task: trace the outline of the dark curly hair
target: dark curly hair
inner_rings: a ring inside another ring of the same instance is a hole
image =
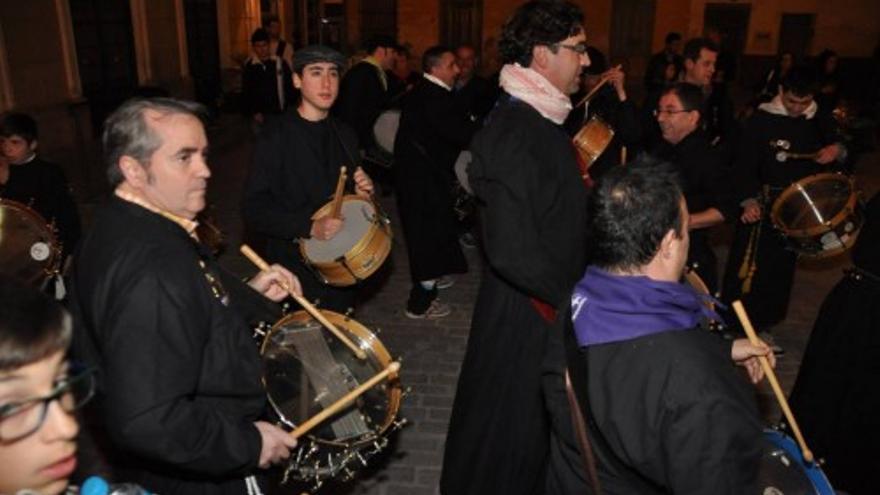
[[[649,263],[660,249],[662,239],[672,229],[680,237],[684,231],[681,206],[683,195],[679,177],[670,164],[660,162],[642,154],[638,159],[624,167],[618,167],[603,175],[591,193],[588,204],[590,223],[589,234],[592,245],[592,263],[603,269],[628,271],[636,269]]]
[[[583,29],[583,14],[578,7],[566,1],[555,0],[534,0],[521,5],[504,24],[498,46],[503,63],[518,63],[524,67],[531,65],[533,47],[541,45],[550,46],[567,38],[579,34]]]

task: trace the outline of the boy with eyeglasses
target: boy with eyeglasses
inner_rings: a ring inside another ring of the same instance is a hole
[[[71,339],[72,326],[70,317],[60,305],[35,290],[7,277],[0,276],[0,494],[35,493],[51,495],[67,492],[69,478],[76,468],[76,438],[79,428],[73,412],[91,398],[93,390],[93,376],[89,371],[75,370],[65,357]]]

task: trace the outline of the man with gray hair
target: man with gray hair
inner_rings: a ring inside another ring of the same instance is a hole
[[[107,118],[103,136],[104,154],[114,195],[97,213],[75,259],[72,277],[71,309],[75,320],[74,355],[100,370],[99,393],[89,423],[101,426],[92,434],[109,441],[104,453],[118,478],[136,482],[152,492],[188,494],[262,493],[259,471],[287,457],[296,440],[282,430],[262,419],[266,401],[260,381],[260,360],[247,321],[257,319],[253,312],[264,296],[277,302],[287,295],[281,284],[299,290],[299,282],[290,272],[276,265],[254,276],[247,286],[222,269],[198,237],[196,215],[204,208],[207,180],[211,174],[206,162],[208,144],[197,104],[165,98],[128,101]]]

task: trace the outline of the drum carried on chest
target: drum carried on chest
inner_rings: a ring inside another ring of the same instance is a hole
[[[572,141],[588,169],[594,163],[605,150],[613,139],[614,131],[610,126],[596,115],[589,119],[572,139]]]
[[[271,406],[285,425],[293,429],[340,399],[391,363],[391,356],[376,336],[360,323],[343,315],[325,310],[320,312],[358,347],[366,353],[366,359],[360,359],[305,311],[299,311],[285,316],[267,332],[261,346],[262,378]],[[366,465],[369,458],[383,450],[388,444],[388,435],[406,423],[397,417],[403,395],[398,375],[393,375],[385,382],[368,390],[357,398],[354,403],[329,418],[303,437],[292,453],[284,478],[312,484],[315,489],[328,479],[344,481],[353,477],[355,470]]]
[[[35,286],[42,286],[52,275],[57,274],[61,259],[61,249],[52,228],[41,215],[23,204],[10,200],[0,199],[0,272]]]
[[[783,234],[791,249],[802,255],[815,258],[823,258],[842,253],[853,246],[864,219],[863,206],[859,200],[852,178],[838,173],[823,173],[806,177],[786,188],[773,203],[770,217],[775,227]]]
[[[376,144],[377,149],[371,152],[368,158],[373,162],[385,168],[391,168],[393,161],[393,157],[395,141],[399,125],[401,113],[399,109],[390,109],[381,113],[376,120],[373,126],[373,134]]]
[[[826,476],[817,463],[805,461],[796,442],[782,432],[775,429],[766,429],[763,434],[764,444],[758,478],[758,493],[769,495],[835,495],[834,491]]]
[[[342,196],[341,212],[344,222],[341,230],[331,239],[324,241],[312,238],[299,240],[300,250],[304,259],[327,284],[335,286],[349,286],[365,279],[374,273],[386,260],[391,250],[392,233],[389,220],[371,200],[355,195]],[[333,201],[316,212],[313,218],[331,215],[333,207]]]

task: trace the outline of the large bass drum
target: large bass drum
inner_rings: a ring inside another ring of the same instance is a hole
[[[822,258],[842,253],[853,245],[864,220],[863,206],[860,202],[852,179],[846,175],[833,173],[824,173],[807,177],[791,185],[781,193],[772,206],[771,217],[774,226],[782,233],[791,249],[805,257]]]
[[[61,250],[52,229],[41,215],[23,204],[10,200],[0,199],[0,273],[4,274],[36,286],[43,286],[50,277],[58,272]]]
[[[780,431],[775,429],[765,429],[764,434],[764,446],[758,478],[758,493],[765,495],[835,495],[833,488],[824,473],[815,462],[805,462],[796,442]]]
[[[262,343],[263,382],[271,405],[281,422],[293,429],[387,367],[392,361],[387,350],[373,333],[355,320],[334,312],[322,310],[322,314],[368,355],[363,361],[357,357],[329,331],[303,310],[285,316],[270,329]],[[328,480],[345,481],[353,477],[355,471],[387,446],[389,433],[403,425],[405,421],[397,418],[403,394],[398,376],[391,376],[388,380],[367,391],[352,404],[314,429],[305,437],[301,437],[298,445],[292,453],[285,474],[285,481],[292,480],[311,484],[315,490]]]

